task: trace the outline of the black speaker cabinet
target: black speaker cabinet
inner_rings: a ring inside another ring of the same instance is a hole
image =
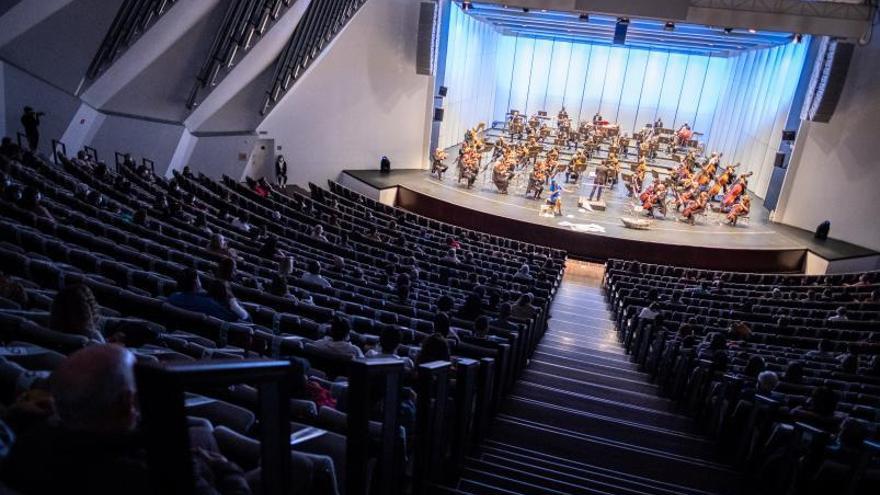
[[[438,93],[440,97],[446,97],[448,92],[448,88],[445,86],[440,86]]]
[[[436,122],[442,122],[444,117],[444,109],[442,108],[436,108],[434,109],[434,113],[433,120]]]

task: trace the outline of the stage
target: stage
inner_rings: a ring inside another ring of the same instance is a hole
[[[605,192],[606,211],[594,211],[578,207],[578,196],[589,195],[591,181],[585,177],[583,185],[566,184],[563,189],[563,216],[543,216],[538,212],[545,201],[525,198],[522,183],[511,187],[508,195],[499,194],[487,174],[481,174],[471,189],[456,183],[455,166],[450,166],[442,182],[423,170],[395,170],[387,174],[376,171],[350,170],[344,173],[377,190],[397,189],[395,205],[434,219],[517,239],[565,249],[573,257],[600,261],[615,257],[699,267],[747,271],[802,271],[809,252],[830,262],[877,256],[875,252],[855,245],[831,239],[819,241],[809,232],[769,221],[768,213],[758,198],[753,198],[750,219],[734,227],[727,225],[721,213],[711,212],[698,218],[694,226],[672,218],[655,218],[647,231],[626,228],[620,220],[621,216],[646,217],[632,208],[633,198],[627,198],[622,182]],[[564,182],[564,175],[559,175],[560,183]]]

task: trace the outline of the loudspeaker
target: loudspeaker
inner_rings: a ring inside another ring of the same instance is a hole
[[[444,117],[444,109],[442,108],[436,108],[434,109],[434,113],[433,120],[436,122],[442,122]]]
[[[380,162],[380,172],[383,173],[390,173],[391,165],[391,163],[387,156],[383,156]]]
[[[774,163],[774,167],[778,167],[780,168],[784,166],[784,162],[785,160],[786,154],[781,152],[777,152],[775,158]]]
[[[437,4],[433,2],[424,1],[420,3],[419,14],[419,25],[417,41],[416,73],[422,75],[434,75],[436,63],[436,56],[438,41],[438,27]]]
[[[445,86],[440,86],[439,90],[438,91],[438,95],[441,97],[446,97],[448,92],[448,88]]]
[[[782,136],[782,140],[785,141],[794,141],[796,138],[796,131],[783,131]]]
[[[629,22],[628,20],[625,22],[619,19],[615,27],[615,31],[613,40],[613,44],[618,45],[624,45],[626,39],[628,28]]]
[[[826,38],[821,43],[809,86],[802,117],[808,120],[825,123],[829,122],[839,101],[845,82],[848,70],[855,48],[854,44]]]
[[[814,236],[816,239],[823,240],[827,239],[830,229],[830,221],[826,220],[820,224],[817,228]]]

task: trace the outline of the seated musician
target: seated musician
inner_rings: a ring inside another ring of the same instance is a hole
[[[666,213],[666,208],[665,201],[667,193],[667,187],[661,182],[654,182],[649,186],[650,194],[643,193],[640,198],[643,201],[642,206],[648,217],[653,217],[655,208],[660,210],[660,211],[665,217]]]
[[[527,188],[526,195],[527,197],[531,192],[534,199],[539,199],[542,194],[547,175],[545,171],[546,167],[545,162],[537,162],[535,165],[529,179],[529,184]]]
[[[503,136],[499,136],[499,138],[495,142],[493,146],[493,153],[492,160],[496,160],[505,153],[504,151],[507,146],[503,138]]]
[[[529,118],[528,125],[530,129],[537,130],[540,126],[541,122],[539,116],[536,114]]]
[[[731,207],[735,204],[737,199],[746,192],[748,185],[748,178],[752,175],[752,171],[748,173],[740,175],[737,181],[724,197],[722,201],[722,207],[727,208]]]
[[[661,118],[659,116],[655,121],[653,126],[655,130],[663,128],[663,122]]]
[[[587,165],[587,160],[585,152],[582,150],[578,150],[572,158],[566,171],[566,183],[572,182],[577,183],[580,176],[585,170]]]
[[[448,153],[443,149],[438,147],[435,150],[432,157],[432,165],[431,174],[437,174],[437,178],[442,181],[442,174],[449,168],[443,163],[448,157]]]
[[[563,106],[559,112],[557,117],[559,121],[567,120],[569,117],[569,115],[566,110],[564,106]]]
[[[735,226],[739,218],[749,215],[750,209],[750,196],[746,193],[741,196],[738,202],[731,207],[729,212],[726,217],[727,220],[730,225]]]
[[[648,168],[640,161],[631,177],[630,182],[626,186],[628,192],[628,196],[631,197],[640,195],[644,182],[645,176]]]
[[[691,224],[692,226],[695,222],[695,215],[703,211],[706,207],[708,203],[708,192],[701,192],[695,200],[690,200],[682,213],[680,220]]]
[[[512,169],[514,165],[509,159],[503,159],[497,161],[493,167],[493,181],[500,194],[508,194],[509,183],[512,175]]]
[[[550,136],[551,132],[551,128],[545,123],[542,123],[539,130],[539,138],[542,143],[546,138]]]
[[[685,122],[679,129],[676,134],[678,141],[678,146],[682,147],[686,147],[692,136],[692,132],[690,126]]]
[[[592,120],[593,125],[599,125],[604,120],[602,116],[598,111],[593,117]]]

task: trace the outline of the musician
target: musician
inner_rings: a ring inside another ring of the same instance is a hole
[[[535,114],[529,118],[528,124],[529,128],[535,131],[539,129],[541,122],[541,120],[537,114]]]
[[[746,193],[740,197],[738,202],[732,206],[726,217],[729,225],[734,226],[736,225],[739,218],[748,215],[750,211],[750,195]]]
[[[658,117],[655,121],[653,126],[655,130],[655,133],[660,131],[658,130],[663,128],[663,123],[662,118]]]
[[[572,182],[577,183],[582,173],[586,170],[587,164],[587,159],[584,151],[581,150],[576,152],[572,158],[566,171],[566,183]]]
[[[647,171],[647,165],[643,158],[641,159],[635,169],[631,177],[630,182],[626,185],[629,197],[640,195],[642,189]]]
[[[528,157],[533,163],[537,163],[537,159],[539,154],[543,149],[542,145],[538,143],[537,138],[531,135],[528,140],[526,147],[526,152]]]
[[[507,146],[503,138],[503,136],[499,136],[499,137],[495,142],[493,146],[493,150],[492,161],[496,160],[503,155]]]
[[[561,194],[562,190],[560,186],[555,179],[552,179],[550,183],[550,195],[547,200],[547,204],[551,205],[553,209],[554,216],[562,216],[562,209]]]
[[[569,119],[569,115],[566,110],[564,106],[563,106],[559,112],[557,117],[558,121],[568,120]]]
[[[620,173],[621,168],[619,159],[616,154],[609,154],[608,161],[610,166],[610,170],[612,182],[612,186],[615,186],[617,184]]]
[[[688,123],[684,123],[677,131],[676,135],[678,142],[678,146],[683,147],[687,147],[688,142],[691,140],[693,133]]]
[[[604,120],[602,116],[598,111],[592,118],[592,122],[594,126],[599,125]]]
[[[647,216],[654,217],[654,209],[657,208],[665,217],[666,211],[665,199],[667,195],[667,187],[661,182],[653,182],[648,188],[640,197],[644,211],[645,211]]]
[[[498,160],[493,167],[493,181],[500,194],[508,194],[509,182],[513,175],[512,169],[516,163],[504,158],[503,160]]]
[[[589,201],[593,201],[594,194],[596,197],[596,201],[600,201],[603,190],[607,186],[609,172],[611,171],[608,160],[603,160],[596,168],[591,191],[589,197]]]
[[[437,174],[437,178],[442,181],[442,174],[449,168],[443,163],[448,157],[448,153],[444,150],[438,146],[432,155],[432,163],[431,174]]]
[[[696,200],[689,201],[685,209],[682,213],[680,220],[688,223],[694,226],[695,220],[695,215],[703,211],[708,203],[708,193],[704,191],[700,193]]]
[[[509,131],[511,139],[519,138],[521,139],[524,133],[524,118],[521,114],[517,113],[511,115],[509,127]]]
[[[526,191],[527,198],[531,192],[534,199],[539,199],[542,194],[547,175],[545,174],[546,166],[543,161],[535,164],[529,178],[529,184]]]
[[[752,175],[752,171],[748,173],[740,175],[737,181],[724,197],[722,201],[722,208],[728,208],[733,206],[738,198],[746,192],[748,184],[748,178]]]
[[[543,143],[546,138],[550,136],[551,132],[551,128],[545,123],[540,124],[539,134],[539,138],[542,143]]]

